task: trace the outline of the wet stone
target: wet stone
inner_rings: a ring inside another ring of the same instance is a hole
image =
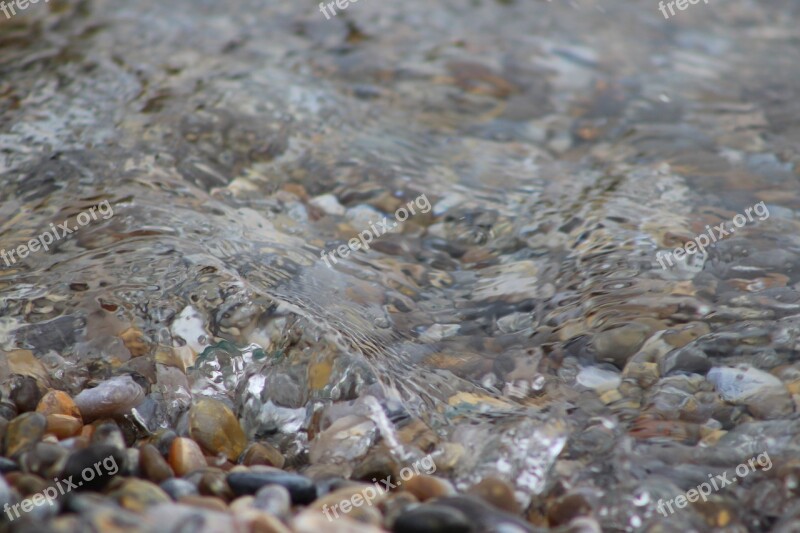
[[[392,533],[477,533],[471,522],[464,513],[456,509],[434,504],[427,504],[414,508],[399,516],[392,526]]]
[[[93,445],[72,453],[67,460],[61,477],[67,478],[71,475],[74,482],[81,482],[79,489],[96,491],[100,491],[110,483],[112,479],[119,475],[124,475],[126,471],[126,454],[114,446],[106,445]]]
[[[513,487],[505,481],[499,478],[487,477],[469,489],[468,493],[478,497],[499,509],[515,514],[519,514],[521,510],[515,498]]]
[[[311,479],[300,475],[287,472],[277,471],[273,472],[235,472],[228,474],[227,481],[233,491],[237,496],[254,494],[265,485],[275,484],[282,486],[288,490],[293,504],[300,504],[304,505],[313,502],[317,496],[317,489]]]
[[[254,443],[245,450],[241,463],[248,466],[253,465],[262,465],[273,466],[277,468],[282,468],[285,462],[284,458],[278,449],[266,443]]]
[[[642,346],[649,335],[650,331],[650,327],[640,324],[632,323],[614,329],[601,332],[596,335],[593,340],[593,345],[597,355],[598,360],[612,363],[620,368],[624,367],[627,359],[635,353]]]
[[[191,408],[189,416],[189,434],[199,445],[212,454],[222,454],[234,462],[247,446],[247,439],[241,426],[231,409],[222,402],[209,398],[202,398]]]
[[[214,511],[226,512],[228,507],[225,501],[220,498],[211,496],[193,495],[187,495],[180,498],[178,501],[183,504]]]
[[[226,473],[219,471],[205,472],[201,477],[198,484],[198,489],[201,495],[217,497],[225,501],[230,501],[234,499],[234,495],[226,480]]]
[[[95,429],[91,437],[90,442],[93,444],[104,444],[116,447],[121,450],[125,450],[126,446],[125,439],[121,430],[117,424],[113,422],[105,422],[100,424],[95,423]]]
[[[18,416],[9,422],[4,439],[5,455],[11,458],[17,457],[20,453],[31,447],[42,438],[46,430],[47,422],[46,417],[40,413],[30,412]]]
[[[20,376],[18,375],[13,378],[10,388],[10,399],[16,406],[19,413],[34,411],[42,395],[35,379],[30,376]]]
[[[419,501],[423,502],[433,498],[449,496],[456,494],[455,488],[448,480],[428,475],[421,474],[413,477],[403,484],[404,489],[413,494]]]
[[[85,421],[92,421],[99,418],[110,417],[125,414],[142,402],[145,396],[145,392],[140,385],[133,380],[129,375],[115,377],[100,383],[96,387],[82,391],[73,399]]]
[[[257,491],[252,505],[256,508],[264,511],[278,517],[284,517],[288,516],[291,505],[291,496],[286,488],[280,485],[271,484],[264,486]]]
[[[45,442],[39,442],[29,451],[23,454],[20,461],[25,470],[40,475],[45,478],[51,478],[58,475],[63,468],[68,452],[67,450],[57,444]]]
[[[60,414],[49,414],[46,418],[46,431],[60,439],[65,439],[80,434],[83,424],[81,420],[73,416]]]
[[[20,468],[17,462],[5,457],[0,457],[0,474],[4,474],[16,471]]]
[[[160,484],[160,488],[166,492],[173,500],[178,500],[185,496],[195,495],[199,495],[197,487],[192,483],[186,480],[179,478],[172,478],[164,481]]]
[[[139,449],[140,453],[139,458],[139,466],[142,473],[147,479],[156,483],[160,483],[175,476],[172,469],[164,458],[155,446],[151,444],[146,444]]]
[[[110,496],[118,501],[121,506],[135,512],[142,512],[147,508],[162,503],[171,502],[170,496],[158,486],[148,481],[134,478],[130,478],[125,480],[120,487],[113,491]]]
[[[46,415],[54,414],[67,415],[81,419],[81,415],[79,410],[70,396],[65,392],[58,390],[50,390],[41,399],[36,407],[36,411]]]
[[[169,463],[176,475],[183,476],[197,469],[207,466],[207,462],[200,448],[192,439],[178,437],[173,440],[171,445],[168,459]]]

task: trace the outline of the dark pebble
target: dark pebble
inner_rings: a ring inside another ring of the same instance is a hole
[[[400,515],[394,523],[392,529],[393,533],[472,533],[477,531],[465,514],[456,509],[435,504],[427,504],[415,508]]]
[[[317,498],[317,490],[312,480],[301,475],[285,472],[275,471],[277,472],[237,472],[228,474],[227,479],[229,485],[237,496],[248,495],[254,495],[262,486],[273,484],[282,486],[288,490],[293,504],[309,504]]]
[[[140,448],[140,461],[139,463],[140,469],[146,478],[156,483],[160,483],[170,478],[174,477],[174,473],[166,460],[155,446],[151,444],[146,444]]]
[[[4,457],[0,457],[0,474],[5,474],[11,472],[19,471],[20,467],[17,462],[10,459]]]
[[[78,486],[78,490],[86,490],[101,491],[115,476],[126,474],[126,454],[115,446],[103,444],[90,446],[72,453],[66,463],[62,476],[65,480],[72,476],[71,482]],[[82,476],[85,470],[86,476]]]
[[[185,496],[195,496],[199,495],[198,488],[192,483],[186,480],[178,478],[172,478],[164,481],[159,485],[161,489],[165,491],[168,495],[176,501]]]
[[[453,496],[437,499],[436,504],[440,506],[446,506],[457,510],[464,514],[477,531],[486,532],[500,532],[517,533],[538,531],[531,524],[515,515],[503,511],[474,496]]]
[[[13,379],[9,396],[16,406],[19,413],[34,411],[43,394],[39,389],[35,379],[29,376],[16,375]]]

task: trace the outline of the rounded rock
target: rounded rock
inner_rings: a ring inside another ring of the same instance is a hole
[[[189,415],[189,436],[195,440],[200,446],[212,454],[222,454],[234,462],[244,450],[247,444],[247,438],[239,422],[231,409],[222,402],[209,398],[201,398],[191,409]]]
[[[427,504],[414,508],[399,516],[392,526],[392,533],[472,533],[476,531],[465,514],[456,509],[434,504]]]
[[[237,496],[256,494],[258,490],[267,485],[280,485],[287,489],[291,497],[292,503],[304,505],[313,502],[317,497],[317,489],[311,479],[297,474],[277,470],[273,472],[233,472],[228,474],[227,479],[229,485]]]
[[[182,437],[176,437],[171,443],[169,455],[169,463],[176,475],[183,476],[197,469],[207,466],[207,462],[198,444],[190,439]]]
[[[125,414],[142,402],[145,396],[143,388],[128,375],[114,377],[105,381],[93,388],[84,390],[73,399],[85,421],[90,421],[105,417],[112,417]]]

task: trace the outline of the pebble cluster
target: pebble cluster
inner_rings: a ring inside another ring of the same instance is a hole
[[[334,531],[349,532],[460,532],[487,531],[504,523],[507,531],[531,531],[533,527],[520,518],[512,487],[499,479],[485,479],[460,496],[446,478],[419,473],[402,482],[396,474],[403,465],[391,459],[355,470],[357,479],[346,479],[327,469],[309,470],[308,475],[291,471],[283,454],[268,442],[249,442],[232,409],[216,399],[198,399],[190,409],[185,435],[168,428],[149,434],[136,429],[134,405],[144,397],[142,387],[129,376],[114,377],[72,397],[61,390],[43,390],[32,376],[14,375],[9,394],[0,404],[1,451],[0,506],[7,510],[0,519],[0,531],[187,531],[212,531],[273,533]],[[369,479],[394,473],[396,488],[380,492],[371,505],[359,505],[346,514],[339,509],[335,517],[329,509],[375,485]],[[36,495],[61,484],[62,490],[52,502],[36,505]]]

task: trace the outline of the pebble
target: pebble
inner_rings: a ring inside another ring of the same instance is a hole
[[[265,465],[280,468],[284,466],[285,460],[283,456],[277,448],[267,443],[254,443],[245,450],[242,460],[242,464],[249,466],[254,465]]]
[[[170,496],[157,485],[145,480],[134,478],[129,478],[124,480],[121,486],[110,494],[112,498],[116,499],[121,506],[129,510],[136,512],[142,512],[147,508],[162,503],[171,502]]]
[[[78,435],[83,427],[83,423],[80,419],[73,416],[62,414],[48,414],[46,417],[46,432],[54,435],[60,439],[64,439]]]
[[[170,478],[174,477],[174,473],[168,462],[164,458],[157,448],[151,444],[146,444],[139,449],[140,453],[139,460],[139,466],[142,473],[147,479],[156,483],[161,483]]]
[[[254,507],[281,518],[285,518],[289,514],[291,506],[291,497],[288,490],[284,486],[271,484],[272,485],[266,485],[257,491],[253,503]]]
[[[198,495],[187,495],[180,498],[178,501],[183,504],[206,509],[214,511],[227,512],[228,507],[225,501],[218,497]]]
[[[404,489],[412,494],[421,502],[434,498],[455,495],[456,491],[451,482],[445,479],[423,474],[412,477],[403,484]]]
[[[16,405],[19,413],[34,411],[42,395],[39,389],[36,379],[30,376],[24,376],[16,375],[12,380],[10,387],[9,399]]]
[[[64,392],[59,390],[50,390],[43,396],[36,407],[36,411],[46,415],[52,415],[54,414],[72,416],[78,419],[82,419],[80,411],[70,396]]]
[[[242,428],[231,409],[222,402],[209,398],[203,398],[196,401],[190,410],[189,419],[189,435],[203,448],[213,454],[221,454],[233,461],[237,460],[247,445],[247,438]]]
[[[202,474],[198,484],[198,489],[201,495],[208,496],[214,496],[226,501],[230,501],[234,499],[234,495],[226,480],[226,474],[222,471],[210,471]]]
[[[593,340],[593,345],[597,354],[598,360],[612,363],[623,369],[628,358],[634,354],[644,343],[650,333],[650,328],[642,324],[634,323],[630,323],[618,328],[604,331],[596,334]]]
[[[5,455],[11,458],[15,458],[24,451],[32,446],[41,439],[46,430],[47,424],[47,419],[42,413],[30,412],[18,416],[10,421],[6,430],[4,441],[4,445]]]
[[[474,485],[468,490],[468,494],[474,495],[480,498],[486,502],[504,511],[518,515],[521,511],[520,507],[516,500],[513,487],[508,483],[501,479],[493,477],[488,477]]]
[[[83,449],[73,452],[67,459],[62,476],[64,478],[72,477],[74,483],[80,483],[78,490],[87,490],[100,491],[107,486],[115,476],[122,476],[126,471],[126,453],[111,445],[98,444],[89,446]]]
[[[236,496],[254,494],[265,485],[274,484],[282,486],[288,490],[293,504],[300,504],[304,505],[313,502],[317,497],[317,489],[311,479],[297,474],[275,470],[275,472],[233,472],[228,474],[227,479],[229,485]]]
[[[125,414],[138,405],[145,398],[145,392],[140,385],[133,380],[129,375],[115,377],[100,383],[95,388],[82,390],[73,400],[86,422],[105,417],[112,417]]]
[[[178,501],[184,496],[199,495],[199,492],[195,484],[180,478],[171,478],[164,481],[159,485],[173,500]]]
[[[91,444],[106,444],[117,448],[122,451],[126,450],[126,444],[125,439],[121,430],[115,422],[111,421],[111,422],[95,423],[95,427],[90,439]]]
[[[370,524],[363,524],[346,516],[340,516],[340,518],[330,520],[320,513],[316,511],[309,511],[307,510],[300,513],[292,519],[290,523],[292,531],[296,533],[318,533],[322,532],[329,533],[384,533],[385,530]]]
[[[197,469],[207,466],[207,462],[198,444],[190,439],[182,437],[176,437],[171,444],[168,459],[169,463],[176,475],[183,476]]]
[[[478,531],[464,513],[453,508],[435,504],[425,504],[408,511],[397,518],[392,527],[392,533],[477,533]]]

